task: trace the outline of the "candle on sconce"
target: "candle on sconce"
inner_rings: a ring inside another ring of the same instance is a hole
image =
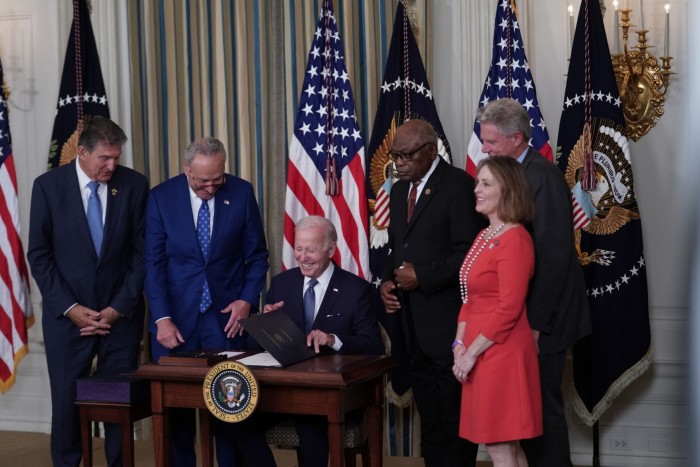
[[[618,1],[616,0],[613,2],[614,10],[614,14],[613,18],[614,26],[614,44],[613,49],[615,54],[619,54],[619,29],[618,6]]]
[[[669,16],[670,4],[666,2],[665,7],[665,18],[664,41],[664,57],[670,57],[669,50]]]
[[[570,2],[568,7],[569,17],[569,29],[570,41],[572,47],[573,45],[573,40],[575,29],[573,13],[573,7],[571,3]]]
[[[640,21],[640,25],[639,29],[642,30],[646,29],[645,28],[644,24],[643,7],[643,0],[640,0],[639,3],[639,9]]]

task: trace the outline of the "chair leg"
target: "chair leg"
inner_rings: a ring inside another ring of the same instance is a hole
[[[362,463],[362,467],[371,467],[370,458],[369,442],[366,439],[365,442],[360,446],[360,450]]]
[[[345,466],[347,467],[356,467],[356,462],[357,448],[344,448]],[[365,464],[364,459],[362,467],[370,464]]]
[[[294,448],[296,453],[298,467],[303,467],[303,463],[301,454],[300,449],[298,446]]]

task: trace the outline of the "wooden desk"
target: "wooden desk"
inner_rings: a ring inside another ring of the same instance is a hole
[[[75,402],[79,409],[82,442],[83,460],[83,466],[92,467],[93,463],[92,453],[92,435],[90,425],[92,421],[98,421],[121,424],[121,431],[123,466],[128,467],[134,466],[133,423],[151,415],[148,398],[129,403],[120,403],[79,401]]]
[[[328,419],[329,429],[330,465],[334,467],[344,467],[344,428],[345,414],[351,410],[367,407],[369,429],[368,438],[371,467],[382,467],[383,416],[381,407],[383,403],[383,374],[395,365],[391,356],[352,355],[321,355],[315,358],[284,368],[250,368],[260,385],[260,397],[258,410],[277,413],[326,415]],[[202,456],[203,466],[213,466],[210,416],[203,398],[202,383],[209,368],[166,365],[151,363],[140,367],[134,376],[150,380],[155,462],[159,466],[171,466],[171,458],[168,407],[199,408]]]

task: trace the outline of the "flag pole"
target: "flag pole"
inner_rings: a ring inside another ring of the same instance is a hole
[[[599,440],[599,424],[597,420],[593,425],[592,429],[593,433],[593,452],[592,467],[600,467],[600,463]]]

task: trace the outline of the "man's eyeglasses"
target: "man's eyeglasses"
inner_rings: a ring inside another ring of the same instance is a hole
[[[191,179],[196,188],[205,188],[210,186],[217,187],[225,183],[225,176],[223,173],[221,176],[214,179],[207,180],[195,177],[190,173]]]
[[[412,161],[414,156],[424,148],[429,145],[435,144],[431,142],[426,142],[418,148],[411,152],[402,153],[391,151],[388,156],[395,162],[397,159],[401,159],[402,161],[407,162]]]

